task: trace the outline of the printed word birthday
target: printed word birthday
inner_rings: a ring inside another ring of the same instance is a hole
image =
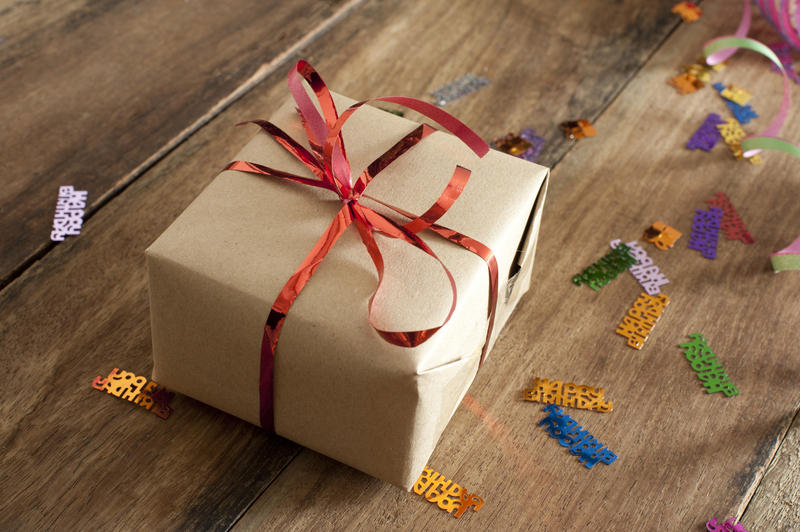
[[[637,259],[637,263],[628,269],[649,295],[654,295],[660,293],[660,286],[670,282],[660,271],[658,266],[654,265],[652,259],[648,256],[646,251],[635,241],[631,241],[626,244],[629,248],[632,256]],[[616,239],[610,242],[610,247],[615,250],[621,243],[621,239]]]
[[[691,341],[687,343],[681,344],[678,346],[684,349],[685,356],[689,362],[706,389],[707,394],[719,392],[723,392],[726,396],[731,397],[739,394],[738,390],[730,381],[722,366],[717,360],[716,355],[706,343],[706,341],[701,333],[689,334]]]
[[[603,257],[572,278],[573,283],[579,286],[583,283],[596,290],[605,285],[630,266],[636,263],[636,259],[629,254],[630,248],[624,244],[620,244],[619,246],[608,253]]]
[[[560,408],[554,405],[549,405],[543,409],[549,414],[537,424],[543,425],[550,436],[557,439],[560,445],[570,448],[570,453],[577,456],[580,462],[590,469],[599,462],[609,465],[617,459],[616,455],[580,426],[578,426],[576,421],[564,414]]]
[[[675,242],[682,236],[682,233],[670,226],[659,221],[655,221],[650,227],[646,229],[643,235],[643,239],[654,244],[660,250],[665,251],[673,247]]]
[[[532,388],[523,389],[523,398],[527,401],[573,407],[588,410],[594,410],[600,412],[612,412],[613,405],[611,401],[607,403],[603,402],[604,388],[596,388],[584,385],[579,385],[570,382],[565,384],[561,381],[556,380],[540,379],[536,376]]]
[[[749,532],[739,523],[733,524],[736,518],[731,518],[727,520],[724,524],[718,524],[717,519],[713,518],[706,523],[707,530],[710,532]]]
[[[660,292],[656,297],[643,293],[642,292],[617,328],[615,332],[620,335],[627,338],[627,346],[640,350],[649,337],[655,324],[660,318],[664,310],[670,301],[668,296]]]
[[[723,213],[721,223],[721,228],[728,240],[740,240],[746,244],[751,244],[755,242],[753,237],[751,236],[736,210],[731,203],[729,198],[725,193],[717,192],[713,198],[705,201],[709,206],[721,208]]]
[[[50,237],[52,241],[63,241],[67,235],[79,235],[82,227],[84,214],[88,195],[88,191],[76,191],[73,186],[61,186],[59,189],[59,194]]]
[[[720,124],[724,123],[720,116],[714,113],[710,113],[705,120],[688,141],[686,147],[691,150],[701,149],[708,152],[722,139],[721,133],[716,126]]]
[[[465,511],[471,507],[477,512],[482,507],[484,500],[475,494],[470,494],[463,488],[451,480],[447,480],[439,473],[430,468],[425,468],[413,488],[414,492],[425,497],[430,503],[436,503],[439,508],[453,514],[454,518],[459,518]]]
[[[721,227],[722,213],[722,209],[715,207],[710,207],[708,211],[697,209],[694,217],[688,244],[689,249],[700,251],[703,257],[709,259],[715,259],[716,255],[719,232]]]
[[[130,372],[114,368],[107,377],[97,376],[92,383],[92,387],[96,389],[126,400],[145,408],[163,419],[167,419],[174,410],[169,404],[174,397],[174,393],[167,391],[165,387],[160,387],[153,381],[148,382],[147,378],[135,375]]]

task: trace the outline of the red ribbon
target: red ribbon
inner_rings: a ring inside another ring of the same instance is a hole
[[[369,302],[369,321],[375,331],[388,343],[405,347],[414,347],[423,343],[448,322],[456,307],[457,296],[456,285],[451,273],[431,249],[416,234],[428,229],[480,256],[487,264],[490,282],[487,319],[488,329],[480,360],[484,360],[493,328],[498,289],[498,266],[493,253],[488,247],[465,235],[435,223],[457,199],[469,179],[470,170],[458,165],[442,194],[424,214],[417,216],[363,194],[367,185],[388,165],[436,130],[424,123],[404,137],[367,167],[353,183],[341,133],[342,126],[359,107],[371,101],[393,102],[415,110],[437,122],[460,139],[481,158],[490,148],[479,136],[451,115],[424,101],[403,97],[382,97],[355,103],[339,116],[330,93],[320,76],[307,62],[301,60],[289,72],[288,83],[310,146],[309,151],[272,123],[261,120],[253,121],[310,170],[318,179],[311,179],[246,161],[234,161],[225,168],[281,179],[330,190],[338,195],[343,206],[307,256],[285,284],[272,306],[266,321],[262,340],[259,384],[261,425],[265,428],[273,428],[273,373],[275,352],[283,323],[293,303],[339,237],[353,223],[378,272],[378,284]],[[375,327],[372,317],[373,300],[383,280],[385,265],[373,233],[402,240],[420,249],[438,261],[449,279],[452,293],[452,303],[446,318],[436,327],[414,331],[387,331]],[[361,197],[367,197],[410,219],[407,223],[401,225],[360,203]],[[323,113],[318,112],[302,85],[303,79],[311,86]]]

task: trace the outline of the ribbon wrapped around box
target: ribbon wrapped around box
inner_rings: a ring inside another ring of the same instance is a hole
[[[452,131],[452,135],[329,92],[311,66],[302,61],[289,72],[291,99],[268,121],[255,121],[262,129],[147,250],[154,362],[153,378],[166,387],[192,397],[391,483],[411,489],[447,424],[520,297],[528,290],[549,170],[498,151],[486,151],[484,142],[457,120],[429,104],[408,98],[379,98],[418,110]]]

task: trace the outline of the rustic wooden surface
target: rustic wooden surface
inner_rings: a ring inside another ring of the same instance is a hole
[[[0,292],[0,365],[6,375],[0,387],[0,529],[188,529],[421,529],[449,527],[523,529],[702,530],[706,519],[740,516],[751,531],[797,528],[796,424],[789,430],[798,408],[798,352],[792,327],[800,311],[787,294],[797,294],[800,278],[792,272],[773,275],[766,257],[798,234],[797,160],[770,153],[761,167],[733,161],[723,145],[709,154],[686,151],[682,145],[709,112],[728,112],[712,89],[681,97],[664,82],[698,54],[704,40],[734,30],[730,6],[708,5],[700,22],[683,25],[669,12],[672,2],[571,3],[549,2],[499,2],[484,6],[440,0],[417,5],[374,1],[317,8],[318,35],[295,47],[306,28],[293,13],[263,8],[237,20],[248,37],[208,50],[202,76],[149,92],[134,90],[118,79],[94,114],[138,98],[138,113],[151,114],[163,95],[182,91],[161,118],[136,127],[135,141],[112,140],[114,131],[72,143],[71,173],[38,178],[56,187],[89,168],[85,153],[102,153],[108,162],[87,181],[113,197],[93,214],[80,236],[49,248]],[[445,432],[429,465],[487,499],[483,510],[456,520],[421,499],[182,396],[174,400],[175,413],[167,422],[90,388],[91,379],[117,366],[146,376],[151,368],[148,312],[143,252],[254,132],[231,126],[244,118],[267,116],[285,98],[285,70],[300,54],[314,63],[334,90],[359,98],[392,93],[419,97],[468,71],[490,78],[493,84],[446,107],[489,139],[529,125],[549,139],[541,161],[554,167],[535,266],[534,283]],[[673,299],[642,352],[629,349],[613,330],[640,290],[627,273],[598,292],[569,283],[572,275],[604,254],[611,238],[634,239],[656,218],[672,224],[686,234],[670,252],[647,251],[672,281],[663,290]],[[542,407],[519,399],[535,375],[603,386],[616,409],[610,414],[576,411],[569,413],[621,457],[615,464],[587,470],[537,426]],[[104,23],[72,28],[62,20],[99,20],[124,8],[76,5],[75,14],[37,11],[21,3],[0,12],[4,47],[14,45],[15,68],[28,72],[47,48],[83,50],[71,65],[102,63],[103,57],[78,46]],[[2,240],[10,271],[45,241],[56,192],[31,192],[33,173],[16,162],[3,164],[4,183],[21,187],[12,203],[45,204],[20,210],[0,209],[7,234],[27,235],[40,225],[42,236]],[[710,261],[685,248],[693,211],[718,190],[728,194],[757,240],[752,246],[721,240],[717,261]],[[694,331],[703,331],[742,394],[733,399],[706,395],[676,345]],[[757,57],[741,53],[716,79],[751,89],[762,128],[776,108],[781,80]],[[161,148],[249,78],[257,67],[284,53],[287,59],[252,90],[164,157]],[[71,80],[64,70],[61,94],[33,94],[53,109],[83,109],[86,81]],[[556,123],[579,116],[594,119],[599,135],[574,144],[560,138]],[[141,79],[153,84],[189,41],[157,47]],[[199,42],[232,24],[211,6],[199,6],[196,13]],[[3,130],[3,146],[20,151],[47,129],[25,130],[34,117]],[[181,16],[171,9],[141,4],[139,23]],[[131,47],[130,35],[105,30],[111,56]],[[116,194],[120,178],[156,153],[159,162],[130,176],[131,186]],[[42,152],[43,173],[59,162],[60,144]],[[22,89],[0,109],[26,107]],[[6,23],[14,12],[33,17],[23,25]],[[783,136],[800,140],[800,125],[788,124]],[[770,42],[769,29],[760,22],[754,35]],[[218,68],[241,60],[227,77]],[[51,112],[50,120],[60,125],[69,119]]]
[[[205,120],[207,113],[222,103],[264,63],[268,63],[330,19],[336,20],[336,11],[353,3],[341,0],[277,2],[242,0],[221,3],[210,0],[55,2],[51,0],[39,2],[6,2],[0,8],[0,73],[0,144],[3,148],[4,187],[0,195],[0,288],[48,249],[54,199],[60,185],[70,184],[89,193],[91,213],[147,168]]]

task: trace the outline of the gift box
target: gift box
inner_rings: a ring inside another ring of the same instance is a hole
[[[372,197],[358,200],[402,225],[408,221],[379,202],[420,215],[443,191],[457,164],[472,171],[462,192],[436,223],[473,238],[491,249],[499,267],[494,325],[487,343],[489,278],[485,259],[427,229],[417,234],[453,275],[458,299],[448,321],[452,298],[450,284],[441,266],[421,249],[396,239],[376,237],[385,265],[384,281],[373,302],[376,328],[410,331],[446,323],[423,343],[409,348],[388,342],[369,324],[368,309],[379,276],[355,226],[345,229],[285,317],[273,359],[272,395],[275,433],[376,477],[410,490],[422,471],[442,433],[477,372],[485,346],[490,349],[521,296],[528,290],[548,177],[547,168],[493,150],[479,158],[454,135],[437,130],[382,170],[365,191]],[[343,207],[343,200],[328,190],[233,170],[223,170],[146,251],[151,311],[154,366],[153,379],[164,386],[261,426],[260,382],[265,321],[278,294]],[[347,159],[355,174],[420,124],[365,104],[347,120],[342,130]],[[314,178],[310,171],[269,135],[260,130],[235,158]],[[299,142],[308,134],[291,99],[269,120]],[[355,101],[335,93],[332,98],[340,111]]]

